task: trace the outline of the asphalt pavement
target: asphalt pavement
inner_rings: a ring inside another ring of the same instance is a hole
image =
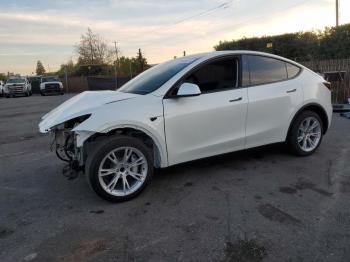
[[[118,204],[112,204],[101,199],[90,190],[83,175],[70,180],[62,175],[64,164],[50,150],[51,136],[39,134],[37,127],[40,117],[72,96],[35,96],[11,99],[0,98],[0,261],[192,261],[350,261],[350,120],[334,115],[333,123],[318,151],[312,156],[303,158],[290,155],[281,144],[209,158],[157,171],[152,182],[145,191],[134,200]]]

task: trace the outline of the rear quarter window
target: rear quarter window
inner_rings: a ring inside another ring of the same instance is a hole
[[[289,63],[286,63],[287,72],[288,76],[288,79],[293,78],[298,75],[301,69],[298,67]]]

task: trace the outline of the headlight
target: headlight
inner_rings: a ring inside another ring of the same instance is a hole
[[[83,115],[72,119],[64,123],[64,127],[67,128],[73,128],[79,124],[80,124],[86,120],[92,115],[90,114],[85,114],[87,115]]]

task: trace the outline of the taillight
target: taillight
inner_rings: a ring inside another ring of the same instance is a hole
[[[323,83],[324,87],[325,85],[330,91],[331,89],[331,83],[326,81],[324,82]]]

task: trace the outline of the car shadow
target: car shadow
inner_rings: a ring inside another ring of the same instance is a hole
[[[188,162],[161,169],[156,169],[155,176],[159,179],[163,179],[160,177],[165,177],[171,175],[175,173],[179,173],[179,174],[198,171],[204,168],[216,169],[223,168],[237,167],[239,164],[252,161],[258,161],[270,158],[273,156],[286,157],[296,157],[289,153],[284,143],[276,143],[278,144],[273,144],[239,151],[201,159]],[[274,161],[273,159],[269,159],[269,161]]]

